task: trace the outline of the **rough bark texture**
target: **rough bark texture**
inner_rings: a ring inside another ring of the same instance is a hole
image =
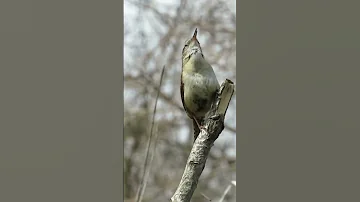
[[[214,101],[212,106],[205,118],[204,124],[205,130],[202,129],[199,135],[193,145],[192,149],[188,158],[187,162],[182,178],[178,187],[171,199],[174,202],[189,202],[196,188],[201,174],[203,170],[211,148],[215,140],[217,139],[224,128],[224,120],[226,112],[228,106],[234,91],[234,84],[230,80],[226,79],[226,81],[222,84],[218,95]]]

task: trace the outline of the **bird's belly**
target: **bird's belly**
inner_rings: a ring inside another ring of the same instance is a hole
[[[210,109],[211,103],[217,89],[217,85],[208,80],[204,78],[199,78],[193,77],[195,78],[184,78],[184,103],[189,111],[197,117],[203,117],[208,111]]]

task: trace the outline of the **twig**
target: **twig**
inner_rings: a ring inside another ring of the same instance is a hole
[[[148,178],[151,166],[152,158],[153,160],[153,156],[152,154],[149,162],[149,159],[148,161],[150,152],[149,153],[152,138],[153,136],[153,131],[155,119],[156,110],[157,108],[157,104],[159,96],[163,78],[165,67],[166,66],[163,66],[160,79],[160,82],[156,99],[153,113],[152,122],[150,132],[150,134],[147,145],[145,161],[144,162],[144,168],[143,173],[142,180],[140,185],[136,196],[136,200],[137,202],[141,202],[145,191],[146,185]],[[156,143],[156,139],[155,141],[154,150],[155,150]]]
[[[203,193],[201,193],[202,196],[210,202],[212,201],[210,198]]]
[[[205,118],[204,126],[206,130],[201,130],[199,135],[195,141],[187,161],[187,163],[179,185],[177,189],[171,199],[174,202],[189,202],[197,186],[198,181],[203,170],[211,148],[215,140],[217,139],[224,128],[224,118],[230,101],[234,91],[234,85],[232,81],[226,79],[226,81],[222,84],[217,97],[214,101],[210,110],[207,114]]]
[[[227,187],[219,201],[220,202],[222,202],[225,198],[226,195],[230,190],[232,186],[236,187],[236,181],[231,181],[229,186],[228,184],[228,187]]]
[[[229,185],[228,185],[222,196],[219,200],[219,202],[223,202],[223,200],[224,200],[226,195],[230,190],[233,185],[231,184]]]

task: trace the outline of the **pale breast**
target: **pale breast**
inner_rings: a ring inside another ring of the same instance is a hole
[[[184,103],[189,111],[194,114],[195,112],[197,116],[203,116],[209,109],[211,105],[212,99],[219,86],[217,79],[213,70],[211,66],[204,58],[200,52],[196,54],[193,54],[191,58],[185,63],[183,67],[182,76],[184,87]]]
[[[184,100],[185,104],[190,112],[195,113],[200,116],[204,116],[207,111],[209,110],[211,103],[214,94],[218,88],[218,83],[215,76],[215,79],[211,76],[201,74],[197,73],[191,74],[183,74],[184,90]]]

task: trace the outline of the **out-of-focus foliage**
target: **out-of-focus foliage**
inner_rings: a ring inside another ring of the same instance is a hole
[[[192,144],[192,123],[186,115],[182,107],[180,95],[180,89],[181,53],[185,40],[192,36],[194,29],[198,27],[198,37],[207,60],[212,65],[220,83],[228,78],[236,83],[236,40],[235,1],[208,1],[204,0],[194,1],[179,0],[173,1],[125,0],[125,6],[124,27],[125,31],[124,64],[125,86],[124,97],[125,101],[124,146],[124,171],[125,199],[130,202],[135,196],[141,179],[152,115],[162,66],[165,66],[165,73],[158,104],[156,117],[157,147],[143,201],[168,201],[176,190],[185,166]],[[226,127],[213,147],[205,168],[193,197],[193,201],[208,201],[206,197],[215,200],[219,199],[232,180],[236,180],[235,157],[236,123],[236,95],[234,94],[228,110],[225,122]],[[225,201],[235,201],[235,188],[227,194]]]

